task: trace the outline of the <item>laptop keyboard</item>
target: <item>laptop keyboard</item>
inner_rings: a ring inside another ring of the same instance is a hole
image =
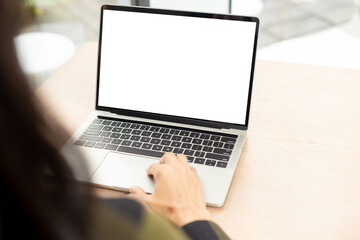
[[[117,120],[100,117],[94,120],[81,136],[75,141],[75,145],[91,148],[95,148],[153,157],[160,158],[166,152],[172,152],[176,154],[183,154],[187,156],[189,162],[192,163],[223,168],[226,168],[229,159],[237,137],[236,135],[224,134],[212,132],[202,131],[192,129],[180,128],[162,125],[153,125],[149,123],[134,122],[127,120]]]

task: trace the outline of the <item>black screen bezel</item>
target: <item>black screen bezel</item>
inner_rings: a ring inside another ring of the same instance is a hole
[[[97,77],[96,102],[95,110],[108,111],[117,114],[151,119],[165,121],[209,127],[231,129],[229,128],[244,130],[248,129],[251,99],[252,93],[254,72],[259,28],[259,19],[255,17],[241,16],[232,15],[194,12],[171,10],[159,9],[140,7],[119,6],[109,5],[103,5],[101,9],[100,28],[98,52]],[[139,111],[99,106],[98,102],[99,100],[99,84],[100,78],[101,56],[102,36],[103,14],[104,10],[111,10],[135,12],[181,16],[196,17],[243,21],[252,22],[256,23],[256,27],[254,39],[253,56],[251,70],[246,115],[245,124],[230,123],[184,117],[154,113]]]

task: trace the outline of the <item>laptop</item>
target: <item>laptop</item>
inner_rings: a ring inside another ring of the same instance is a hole
[[[246,137],[248,127],[259,24],[258,18],[230,15],[180,11],[137,7],[103,5],[101,11],[100,36],[99,40],[96,101],[95,110],[78,129],[62,150],[74,169],[78,179],[98,186],[126,192],[133,185],[138,185],[151,194],[154,190],[155,182],[144,172],[152,163],[156,163],[165,152],[172,152],[186,155],[190,164],[196,168],[203,186],[206,203],[210,206],[223,206],[237,166]],[[74,148],[84,153],[90,174],[86,176],[79,174],[83,168],[73,155]]]

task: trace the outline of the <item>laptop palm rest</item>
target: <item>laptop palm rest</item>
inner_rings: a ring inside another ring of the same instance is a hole
[[[147,175],[146,170],[152,163],[158,162],[158,160],[152,158],[140,157],[126,154],[110,152],[107,155],[104,160],[94,174],[91,181],[95,184],[103,185],[113,187],[117,189],[127,191],[131,186],[136,185],[142,187],[145,191],[150,193],[154,192],[155,183],[153,179]]]

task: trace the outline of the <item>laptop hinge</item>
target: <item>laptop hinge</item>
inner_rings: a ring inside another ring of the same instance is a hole
[[[237,129],[238,128],[228,128],[223,126],[218,126],[218,124],[214,123],[216,124],[212,124],[204,127],[207,127],[219,129],[226,132],[232,132],[238,130],[247,130],[247,128],[246,127]],[[198,125],[191,122],[182,122],[172,121],[171,119],[167,119],[165,120],[161,120],[159,121],[164,121],[178,123],[183,124]],[[114,117],[117,116],[122,115],[124,114],[120,114],[115,111],[110,111],[110,114],[114,116]],[[128,117],[133,117],[137,118],[138,117],[147,119],[151,120],[152,118],[149,118],[141,116],[130,116]],[[200,124],[197,126],[205,126]],[[158,120],[160,119],[152,119],[154,120]]]
[[[247,128],[245,127],[241,128],[222,128],[220,129],[227,132],[240,131],[238,130],[243,131],[247,131]]]

